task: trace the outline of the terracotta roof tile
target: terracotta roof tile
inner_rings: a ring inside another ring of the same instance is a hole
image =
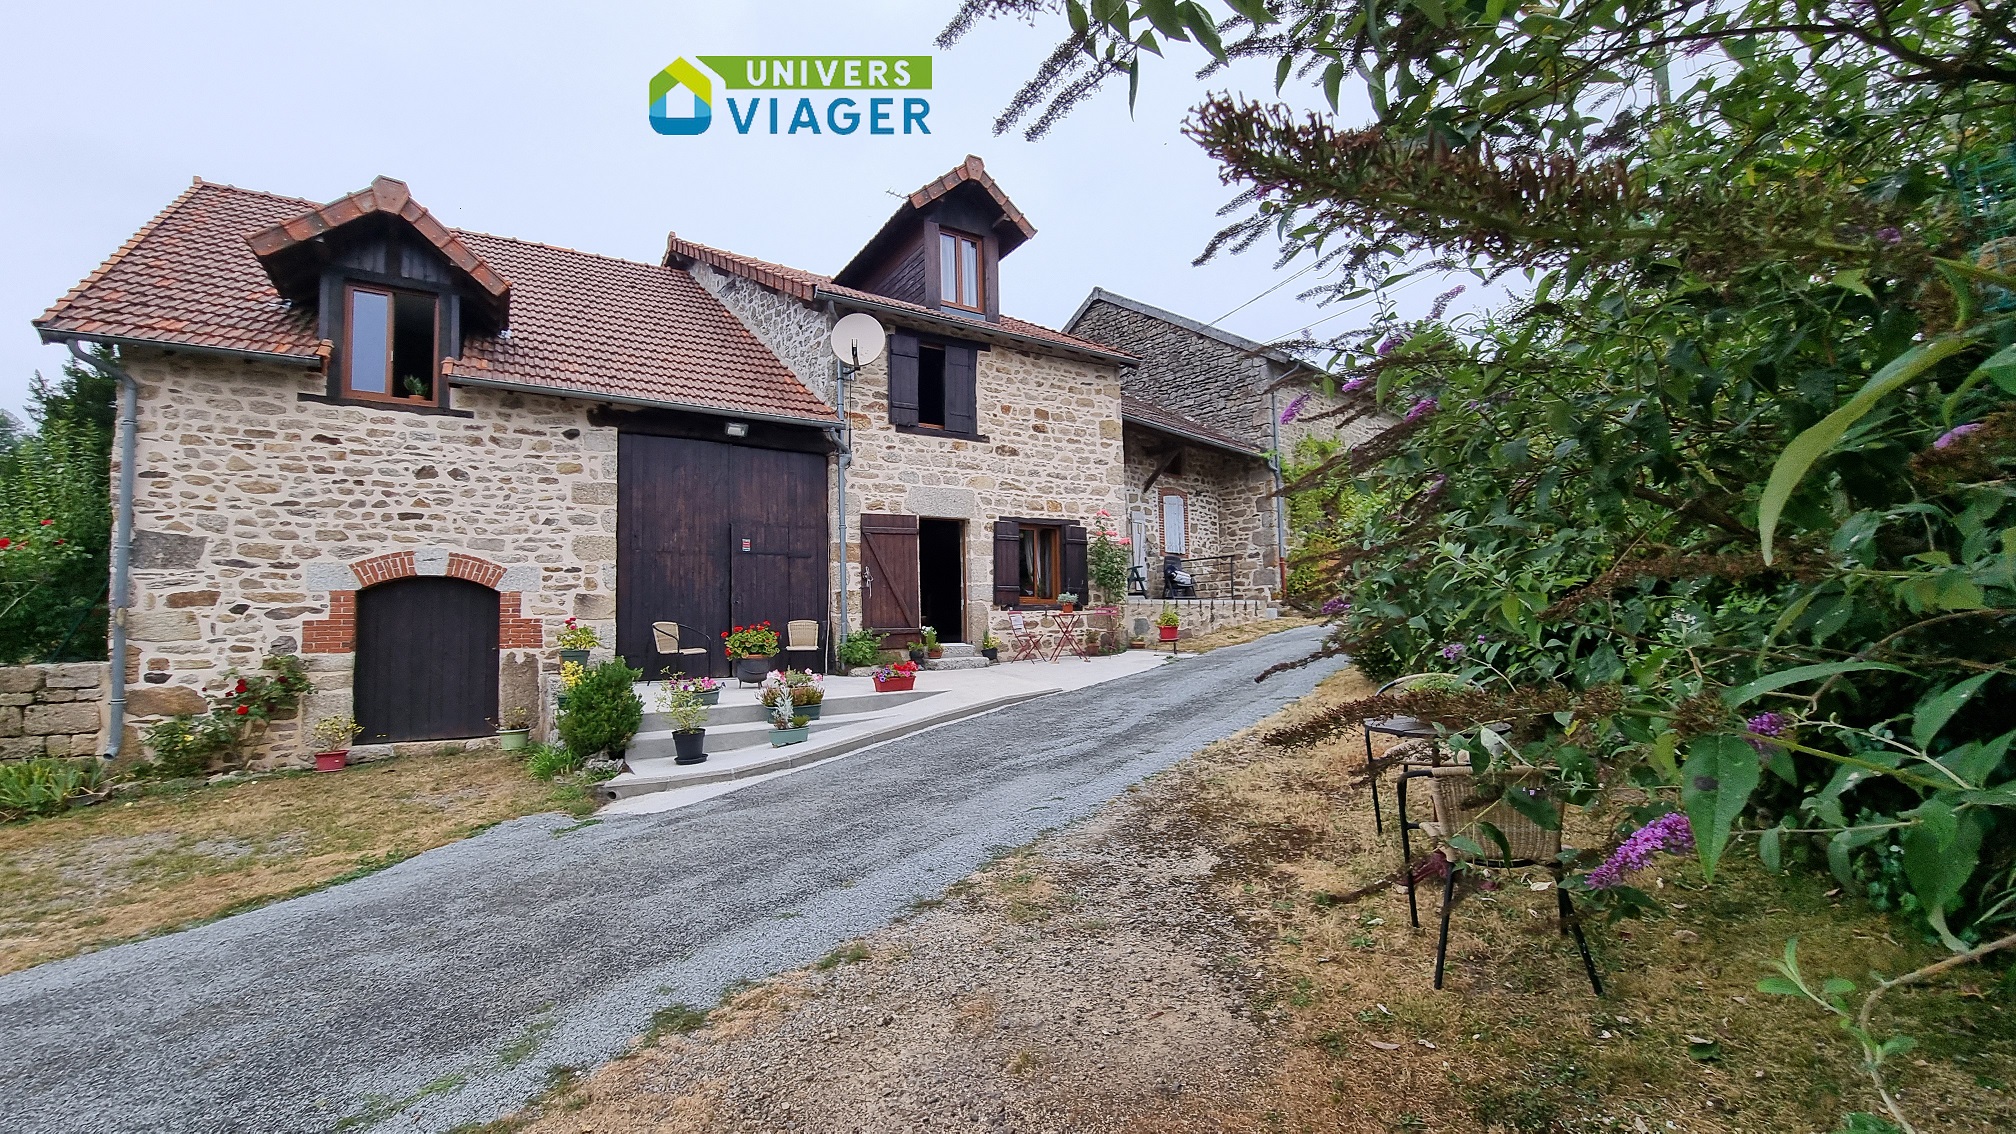
[[[796,418],[830,419],[834,413],[684,271],[483,234],[444,229],[465,252],[511,282],[511,330],[500,336],[470,336],[450,376]],[[86,336],[284,356],[317,366],[325,356],[312,313],[287,302],[277,292],[246,238],[321,212],[316,203],[198,181],[34,323],[46,339]]]
[[[1122,393],[1122,420],[1258,457],[1263,454],[1247,442],[1200,421],[1131,394]]]
[[[911,208],[921,208],[949,192],[960,184],[970,180],[981,186],[994,200],[1021,233],[1024,240],[1034,237],[1036,230],[987,172],[981,158],[968,154],[962,164],[910,194],[908,200]]]
[[[247,236],[246,240],[263,263],[319,235],[377,212],[395,215],[409,223],[447,259],[479,286],[502,310],[510,292],[511,283],[470,251],[453,230],[446,228],[412,197],[406,183],[380,176],[369,187],[325,205],[313,206],[306,212]]]
[[[1131,363],[1138,360],[1112,347],[1005,315],[997,322],[985,322],[954,315],[911,302],[833,283],[830,277],[729,252],[683,239],[674,234],[668,236],[666,258],[668,263],[676,259],[696,261],[808,302],[821,296],[908,312],[945,324],[954,323],[969,326],[977,333],[997,331]]]

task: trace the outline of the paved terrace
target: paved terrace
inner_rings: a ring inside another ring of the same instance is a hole
[[[667,1004],[712,1005],[729,983],[805,964],[966,875],[994,852],[1085,816],[1144,776],[1268,715],[1343,664],[1333,658],[1255,685],[1259,670],[1313,650],[1323,631],[1309,627],[960,721],[670,811],[577,824],[551,813],[514,821],[352,883],[182,932],[0,977],[0,1046],[12,1071],[0,1080],[0,1124],[13,1134],[178,1132],[440,1131],[511,1111],[539,1090],[550,1068],[594,1066],[618,1053]]]

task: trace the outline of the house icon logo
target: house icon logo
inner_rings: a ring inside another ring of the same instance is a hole
[[[705,132],[711,126],[713,85],[708,75],[683,58],[678,58],[651,79],[649,85],[649,117],[653,130],[662,135],[697,135]],[[690,114],[675,113],[674,100],[682,87],[693,99]]]

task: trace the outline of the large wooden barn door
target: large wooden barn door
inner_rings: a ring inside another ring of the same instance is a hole
[[[891,646],[917,642],[922,624],[919,579],[919,517],[912,515],[863,512],[859,517],[861,535],[864,621],[868,628],[883,634]]]
[[[811,619],[825,626],[827,614],[826,458],[822,455],[628,432],[619,435],[617,651],[651,680],[676,661],[656,652],[651,622],[677,621],[688,636],[681,644],[706,646],[710,652],[709,673],[726,675],[720,634],[734,625],[770,619],[782,637],[787,620]]]
[[[358,596],[355,672],[353,680],[354,716],[363,729],[358,744],[479,737],[495,733],[498,722],[499,608],[497,592],[458,578],[421,576],[393,580],[362,590]]]

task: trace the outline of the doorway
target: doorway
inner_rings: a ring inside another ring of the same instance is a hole
[[[961,521],[925,518],[918,522],[918,581],[923,624],[935,627],[942,642],[964,642],[964,525]]]
[[[355,719],[363,728],[357,742],[368,744],[422,740],[470,738],[491,735],[497,728],[499,661],[499,602],[497,592],[461,578],[420,576],[387,581],[359,591],[353,697]]]

